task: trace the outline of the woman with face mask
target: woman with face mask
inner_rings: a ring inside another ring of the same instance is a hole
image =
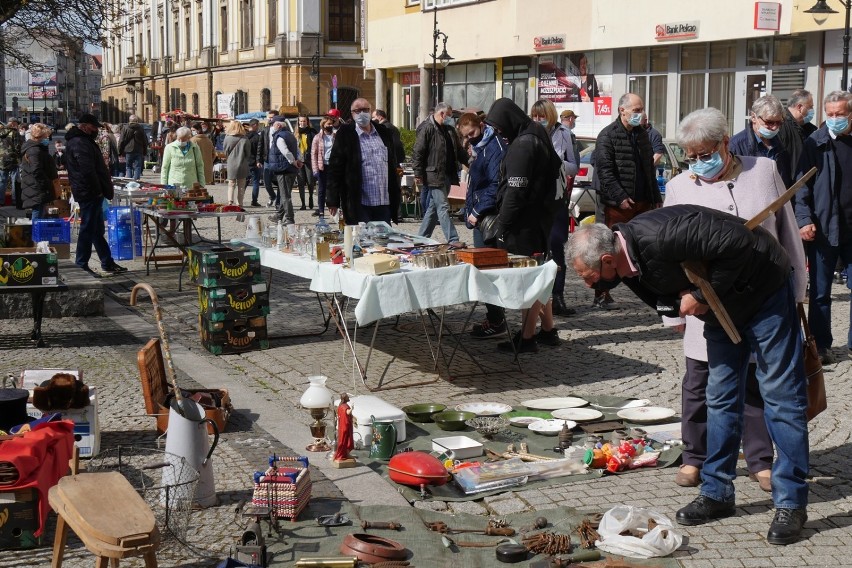
[[[566,306],[563,295],[566,270],[564,247],[568,237],[570,217],[568,207],[568,200],[566,195],[565,203],[555,213],[549,240],[551,256],[558,266],[558,270],[552,292],[552,315],[569,316],[575,314],[575,310]],[[535,102],[532,107],[530,117],[543,126],[550,136],[555,150],[564,163],[568,175],[572,177],[577,174],[579,167],[574,149],[570,130],[559,122],[556,109],[551,101],[543,99]]]
[[[186,127],[179,127],[176,132],[176,140],[165,147],[161,175],[161,184],[178,185],[185,188],[191,188],[197,182],[204,186],[205,180],[204,162],[199,146],[190,141],[191,133],[190,129]]]
[[[30,139],[24,142],[21,147],[21,156],[20,171],[22,204],[24,209],[32,209],[32,221],[45,216],[44,207],[59,196],[58,174],[55,162],[51,157],[48,150],[51,129],[43,123],[34,123],[30,129]]]
[[[786,149],[777,136],[783,125],[784,119],[784,109],[779,99],[772,95],[766,95],[756,99],[751,108],[750,126],[735,135],[730,139],[729,150],[732,154],[743,156],[766,157],[771,159],[775,162],[785,186],[792,186],[790,156]]]
[[[684,118],[679,127],[676,140],[684,150],[689,169],[668,181],[664,206],[683,204],[701,205],[748,219],[764,209],[785,191],[785,185],[774,162],[766,157],[738,156],[731,152],[725,116],[715,108],[697,110]],[[682,382],[682,409],[681,430],[684,443],[683,462],[674,480],[680,486],[697,486],[700,482],[700,471],[707,455],[707,417],[706,394],[709,369],[703,321],[688,315],[684,320],[666,317],[666,323],[684,331],[683,345],[687,368]],[[773,462],[773,447],[764,418],[763,402],[752,365],[746,383],[743,432],[743,448],[750,477],[758,482],[765,491],[771,490],[770,473]],[[797,301],[803,301],[806,287],[805,256],[793,209],[789,203],[760,225],[778,239],[788,253],[793,271],[794,288]],[[746,129],[747,135],[754,139],[754,130]]]
[[[320,125],[321,132],[314,136],[310,151],[311,158],[310,163],[314,177],[317,181],[318,193],[317,209],[311,215],[316,216],[323,217],[325,212],[326,173],[325,169],[329,162],[335,137],[335,123],[332,117],[326,117],[321,120]]]

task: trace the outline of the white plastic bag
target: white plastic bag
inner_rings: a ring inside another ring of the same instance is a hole
[[[682,545],[683,535],[675,531],[669,518],[655,510],[625,505],[619,505],[606,512],[599,524],[598,531],[600,538],[596,543],[597,547],[606,552],[636,558],[666,557]],[[644,533],[642,538],[619,535],[625,531]],[[652,531],[647,531],[649,519],[653,519],[657,525]]]

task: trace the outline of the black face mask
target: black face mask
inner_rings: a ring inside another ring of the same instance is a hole
[[[482,140],[484,136],[485,135],[481,132],[479,136],[475,138],[471,138],[469,139],[469,143],[471,146],[475,146],[479,144]]]
[[[332,133],[333,131],[333,127],[327,127],[322,130],[327,133]]]
[[[605,279],[601,278],[596,282],[594,283],[593,288],[598,291],[607,291],[612,289],[618,286],[621,282],[621,277],[617,273],[614,277],[610,279]]]

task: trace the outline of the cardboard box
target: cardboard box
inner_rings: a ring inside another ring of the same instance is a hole
[[[0,286],[21,286],[54,285],[59,284],[57,255],[55,249],[50,249],[51,253],[36,253],[34,248],[2,248],[0,252]]]
[[[260,253],[256,247],[240,243],[241,244],[209,244],[192,246],[188,248],[188,269],[191,282],[204,287],[219,287],[237,284],[258,283],[263,281],[261,272]]]
[[[260,349],[269,349],[269,344],[267,336],[266,318],[261,316],[227,321],[215,322],[209,320],[202,315],[199,315],[199,332],[202,345],[210,352],[217,355],[239,353]]]
[[[167,396],[172,390],[167,381],[161,347],[159,339],[151,339],[137,354],[137,360],[147,415],[156,416],[156,424],[158,435],[163,433],[168,429],[169,415],[169,410],[165,405]],[[216,423],[220,433],[224,432],[230,415],[233,409],[228,391],[224,389],[182,389],[182,392],[197,393],[209,393],[220,405],[214,408],[205,408],[205,415]],[[208,424],[208,434],[214,434],[213,428]]]
[[[0,491],[0,549],[7,549],[11,548],[24,549],[35,548],[41,544],[41,539],[33,535],[39,528],[39,504],[38,493],[32,488],[18,490]]]
[[[266,316],[270,313],[268,288],[265,282],[254,284],[240,284],[231,286],[212,288],[198,287],[199,307],[201,315],[214,322],[259,316]]]
[[[491,248],[474,248],[472,249],[460,249],[456,251],[457,258],[461,261],[472,265],[478,268],[485,268],[504,267],[508,266],[508,253],[505,249]]]
[[[61,412],[62,418],[74,421],[74,431],[75,445],[80,449],[80,457],[91,457],[97,454],[100,448],[100,435],[98,413],[99,408],[96,387],[89,386],[90,403],[86,407],[79,409],[71,409]],[[79,378],[83,377],[80,370],[47,369],[23,370],[19,386],[30,391],[30,400],[32,400],[32,391],[34,387],[49,379],[56,373],[67,373]],[[40,418],[45,413],[37,409],[28,401],[27,408],[27,414],[35,418]]]

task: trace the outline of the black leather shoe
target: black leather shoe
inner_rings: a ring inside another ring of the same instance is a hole
[[[777,509],[773,520],[767,534],[767,543],[778,545],[785,545],[793,543],[798,540],[804,524],[807,520],[807,514],[805,509],[796,509],[785,508],[781,509]]]
[[[703,524],[716,519],[732,516],[735,514],[735,506],[733,502],[726,502],[718,501],[703,495],[700,495],[688,505],[677,511],[676,515],[676,519],[679,524],[684,525],[691,526]]]
[[[554,315],[563,316],[571,316],[576,314],[576,310],[567,307],[565,303],[564,299],[561,295],[555,294],[552,297],[552,310]]]

